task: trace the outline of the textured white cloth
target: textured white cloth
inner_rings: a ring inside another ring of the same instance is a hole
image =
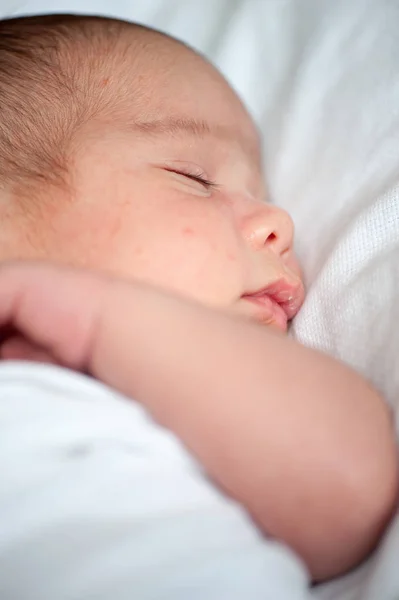
[[[399,1],[393,0],[193,0],[11,0],[12,9],[22,12],[89,11],[133,19],[158,27],[187,41],[204,52],[218,64],[248,104],[261,127],[265,142],[265,165],[272,199],[293,215],[297,230],[297,243],[309,290],[307,300],[293,327],[293,334],[302,342],[327,351],[351,364],[378,386],[395,409],[399,410],[399,333],[396,324],[399,318],[399,167]],[[369,563],[349,577],[314,591],[321,597],[343,600],[398,600],[399,596],[399,534],[398,525],[394,523],[382,547]],[[6,14],[8,1],[0,0],[0,5]]]
[[[284,38],[286,47],[279,53],[265,37],[263,50],[265,73],[277,73],[281,80],[279,85],[273,80],[269,99],[260,118],[265,135],[267,155],[267,168],[272,196],[293,215],[296,224],[298,245],[309,287],[307,300],[294,325],[294,333],[304,343],[323,349],[353,365],[382,389],[391,403],[397,406],[399,387],[399,333],[394,325],[399,318],[399,80],[399,38],[397,34],[399,19],[399,3],[390,1],[352,1],[326,2],[308,2],[286,3],[275,2],[275,16],[268,19],[279,26],[280,40]]]

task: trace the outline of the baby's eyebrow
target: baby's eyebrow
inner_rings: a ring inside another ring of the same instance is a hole
[[[168,118],[148,121],[137,121],[133,124],[133,128],[147,133],[162,134],[174,134],[187,133],[201,137],[209,135],[226,138],[227,137],[233,138],[233,132],[228,132],[227,128],[219,126],[215,126],[211,127],[209,123],[204,120],[202,120],[191,118],[180,118],[166,117]]]
[[[178,118],[170,117],[146,121],[135,121],[132,125],[133,130],[156,135],[176,135],[187,134],[201,138],[208,137],[213,137],[226,143],[238,143],[246,154],[252,159],[259,161],[259,141],[246,136],[241,139],[234,130],[222,125],[215,124],[211,124],[204,120],[187,117]]]

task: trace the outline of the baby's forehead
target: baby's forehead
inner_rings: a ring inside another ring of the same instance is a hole
[[[139,56],[131,59],[131,64],[125,65],[126,70],[124,76],[128,82],[126,98],[127,102],[125,114],[129,123],[134,129],[151,134],[186,135],[195,138],[213,138],[226,142],[238,143],[253,157],[260,155],[260,138],[257,128],[240,99],[218,70],[200,55],[175,40],[170,40],[166,35],[156,39],[159,52],[152,46]],[[110,79],[104,79],[111,85],[112,75]],[[118,81],[115,88],[121,87]]]
[[[183,60],[181,65],[176,65],[169,77],[164,77],[163,72],[151,70],[151,79],[141,91],[143,97],[140,104],[127,105],[124,115],[126,128],[131,132],[154,139],[178,138],[187,140],[191,143],[203,141],[223,147],[239,148],[242,154],[257,165],[261,163],[261,139],[256,125],[235,93],[217,71],[209,70],[207,64],[201,61],[191,75],[187,70],[187,66]],[[136,77],[139,82],[144,73],[148,73],[144,64],[143,71],[136,71]]]

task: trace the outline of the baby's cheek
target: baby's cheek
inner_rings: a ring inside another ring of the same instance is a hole
[[[215,228],[212,229],[211,223],[207,227],[206,223],[204,226],[187,226],[183,227],[182,232],[183,237],[182,242],[186,244],[189,247],[195,248],[199,256],[206,260],[211,258],[217,262],[224,261],[226,254],[226,247],[230,247],[229,241],[222,236],[220,232]],[[230,254],[230,250],[227,250],[228,254]]]

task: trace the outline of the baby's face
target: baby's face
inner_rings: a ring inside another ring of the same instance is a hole
[[[140,85],[140,108],[126,106],[119,119],[94,124],[87,130],[76,159],[74,182],[78,202],[71,203],[52,215],[53,242],[59,246],[60,259],[149,282],[212,306],[286,329],[287,319],[293,316],[303,301],[303,288],[293,250],[293,227],[290,217],[283,211],[265,202],[266,192],[262,177],[258,134],[249,116],[236,96],[216,71],[190,51],[170,49],[161,59],[145,66],[140,77],[135,76],[132,86]],[[58,240],[71,240],[67,257]],[[102,84],[112,86],[112,72]]]

